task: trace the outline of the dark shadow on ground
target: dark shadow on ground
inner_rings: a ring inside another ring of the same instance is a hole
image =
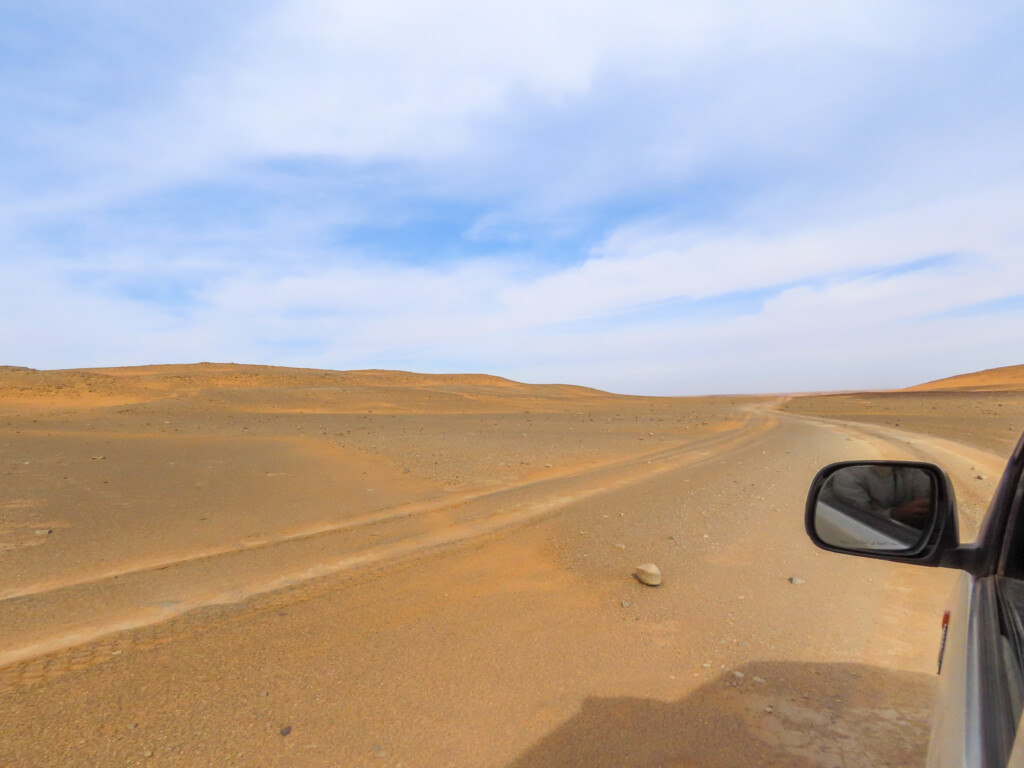
[[[683,699],[673,702],[633,698],[593,698],[585,700],[579,713],[512,763],[509,768],[691,768],[750,768],[754,766],[784,766],[796,768],[869,768],[924,765],[930,728],[929,719],[937,677],[854,664],[750,663],[733,672],[726,670]]]

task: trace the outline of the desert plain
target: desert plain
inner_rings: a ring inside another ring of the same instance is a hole
[[[806,491],[818,468],[834,460],[885,458],[934,461],[949,471],[957,492],[962,540],[972,539],[1007,459],[1024,428],[1024,365],[891,392],[685,398],[627,397],[574,386],[522,384],[490,376],[326,371],[223,364],[60,371],[0,367],[0,766],[489,766],[510,768],[738,766],[906,766],[924,763],[942,614],[957,574],[817,551],[802,531]],[[662,585],[647,587],[632,577],[638,564],[651,562],[662,570]]]

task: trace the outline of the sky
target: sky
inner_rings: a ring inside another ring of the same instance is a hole
[[[562,382],[644,396],[899,387],[1024,359],[1024,3],[944,0],[708,0],[523,0],[486,3],[450,0],[125,1],[5,0],[0,48],[0,363],[47,369],[212,361],[328,368],[490,373],[528,382]]]

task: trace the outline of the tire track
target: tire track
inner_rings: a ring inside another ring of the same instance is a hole
[[[409,505],[315,530],[300,531],[237,548],[124,571],[113,576],[36,591],[0,602],[0,622],[13,629],[0,652],[0,682],[16,685],[33,683],[114,658],[121,652],[173,639],[175,630],[193,631],[213,621],[244,613],[243,605],[281,604],[307,598],[328,583],[338,588],[340,579],[362,573],[382,570],[462,545],[504,535],[583,500],[629,486],[653,476],[715,461],[765,434],[778,424],[774,414],[751,413],[734,429],[596,468],[592,467],[499,490],[435,502]],[[371,536],[390,525],[390,541],[374,546]],[[289,568],[273,567],[287,547],[291,558]],[[330,542],[337,547],[329,558],[318,552]],[[190,595],[176,594],[181,582],[192,584]],[[80,612],[66,621],[59,618],[73,606]],[[139,604],[138,595],[162,598]],[[445,518],[443,526],[426,519],[440,515]]]
[[[624,459],[614,460],[550,475],[540,480],[530,480],[501,488],[451,495],[444,498],[404,504],[387,509],[334,522],[283,530],[269,535],[253,536],[223,545],[157,559],[125,564],[75,579],[48,580],[0,592],[0,602],[80,586],[85,586],[131,575],[160,570],[220,556],[267,548],[293,541],[380,524],[426,514],[450,512],[461,507],[565,481],[592,477],[611,471],[642,468],[655,462],[670,462],[694,452],[713,450],[733,432],[747,428],[749,417],[734,430],[668,448],[661,448]]]
[[[974,446],[948,439],[886,426],[869,424],[862,422],[785,413],[776,413],[781,418],[816,424],[836,431],[864,445],[869,453],[868,458],[879,458],[930,462],[938,465],[947,471],[954,483],[959,514],[961,541],[968,542],[974,539],[1006,465],[1007,458]]]

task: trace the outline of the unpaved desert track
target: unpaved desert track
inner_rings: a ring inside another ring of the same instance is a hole
[[[950,458],[958,447],[892,430],[746,411],[745,427],[629,459],[421,507],[380,511],[380,520],[327,531],[293,531],[294,537],[120,575],[116,581],[202,586],[215,577],[218,591],[203,602],[227,598],[237,602],[194,608],[166,605],[170,619],[113,633],[108,622],[97,640],[9,665],[0,674],[0,765],[473,766],[861,766],[921,764],[927,733],[939,615],[954,574],[832,555],[813,549],[801,530],[806,486],[821,464],[846,458]],[[125,587],[98,580],[38,592],[9,602],[54,600],[52,611],[107,603],[109,611],[69,617],[64,631],[139,605],[139,591],[118,606],[116,594]],[[972,480],[970,468],[980,457],[969,452],[950,469],[955,483],[981,496],[994,479]],[[666,581],[657,589],[642,587],[630,575],[643,560],[660,564]],[[231,560],[249,562],[238,568],[233,592]]]
[[[839,419],[780,414],[780,418],[802,419],[825,428],[832,428],[865,447],[864,459],[877,458],[931,462],[943,467],[953,478],[957,495],[961,541],[974,541],[982,519],[1005,467],[1008,457],[974,446],[935,436],[887,426],[867,424]]]
[[[236,602],[339,572],[396,561],[432,549],[493,534],[507,528],[518,527],[593,496],[629,486],[654,475],[715,461],[770,430],[776,420],[760,411],[751,411],[734,429],[694,439],[683,446],[654,449],[626,459],[583,468],[562,470],[555,476],[481,493],[458,494],[439,500],[406,504],[363,516],[345,517],[337,523],[296,530],[283,530],[269,536],[113,570],[92,578],[27,585],[0,595],[0,623],[6,628],[0,647],[0,668],[58,651],[94,642],[107,635],[149,626],[204,607]]]

